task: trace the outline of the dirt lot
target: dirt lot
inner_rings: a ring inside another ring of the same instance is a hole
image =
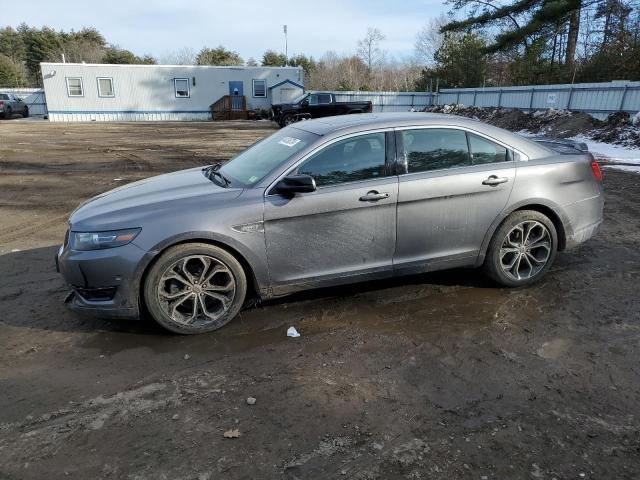
[[[149,322],[110,322],[76,316],[61,304],[67,290],[53,268],[53,255],[64,234],[66,217],[79,202],[99,192],[142,177],[221,160],[270,132],[269,124],[54,124],[32,121],[0,121],[0,479],[96,478],[165,479],[403,479],[636,479],[640,477],[640,175],[606,170],[606,225],[597,238],[574,251],[562,253],[545,281],[531,288],[516,290],[496,288],[475,271],[460,270],[296,295],[243,312],[240,318],[219,332],[195,337],[167,335]],[[284,333],[293,324],[303,337],[289,340]],[[228,440],[223,433],[236,428],[242,436]]]

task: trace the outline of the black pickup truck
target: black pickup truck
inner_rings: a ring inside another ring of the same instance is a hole
[[[299,120],[337,115],[371,112],[373,107],[371,101],[357,102],[337,102],[333,93],[325,92],[312,92],[304,94],[288,104],[277,104],[272,106],[272,118],[282,127],[286,126]]]

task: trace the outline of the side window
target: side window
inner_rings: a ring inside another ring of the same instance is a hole
[[[408,173],[412,173],[466,166],[471,166],[465,131],[450,129],[420,129],[402,131],[402,137]]]
[[[493,142],[473,134],[468,133],[471,153],[472,163],[474,165],[504,162],[508,160],[507,152],[506,148]]]
[[[266,80],[259,79],[254,79],[253,82],[253,96],[256,97],[264,98],[267,96],[266,89]]]
[[[315,180],[317,186],[323,186],[386,176],[385,159],[385,133],[376,133],[358,136],[337,142],[319,151],[298,167],[297,173],[311,175]]]
[[[79,97],[83,96],[83,89],[82,78],[78,77],[66,77],[67,90],[68,96],[73,97]]]
[[[190,97],[189,83],[189,79],[185,78],[174,78],[175,98],[186,98]]]
[[[6,94],[0,94],[0,100],[9,100],[9,96]]]
[[[97,78],[98,89],[98,93],[99,97],[114,97],[113,80],[114,79],[106,77]]]
[[[319,94],[318,97],[318,104],[331,104],[331,95],[329,94]]]
[[[318,105],[318,95],[316,94],[311,94],[308,99],[309,101],[309,105]]]

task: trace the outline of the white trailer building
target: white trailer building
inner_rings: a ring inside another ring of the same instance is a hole
[[[248,110],[268,109],[271,104],[286,102],[303,93],[303,70],[299,67],[233,67],[166,65],[138,65],[41,63],[47,107],[50,121],[126,121],[149,120],[206,120],[211,118],[210,106],[225,96],[237,97],[228,102],[234,109],[241,108]]]

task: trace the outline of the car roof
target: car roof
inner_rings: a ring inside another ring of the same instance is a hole
[[[301,122],[294,124],[296,128],[320,135],[337,132],[343,130],[355,130],[353,131],[381,128],[428,125],[451,125],[460,123],[465,124],[472,122],[475,126],[479,123],[478,121],[456,116],[443,114],[418,112],[402,112],[400,113],[368,113],[325,117]]]
[[[390,112],[388,113],[365,113],[327,117],[297,122],[290,127],[323,136],[333,137],[375,129],[428,126],[459,127],[480,133],[519,150],[533,158],[549,156],[551,151],[543,146],[514,133],[482,122],[478,120],[453,115],[422,112]]]

